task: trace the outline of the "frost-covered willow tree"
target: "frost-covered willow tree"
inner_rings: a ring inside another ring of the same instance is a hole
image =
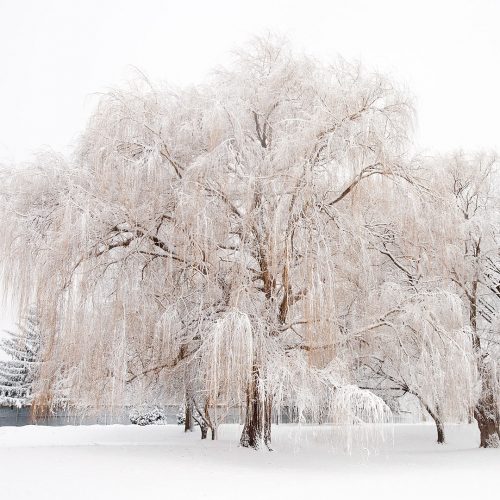
[[[477,392],[477,371],[473,362],[472,350],[470,344],[470,332],[462,320],[463,306],[458,296],[444,290],[435,290],[412,298],[405,303],[401,312],[383,328],[379,328],[375,334],[362,337],[365,344],[361,352],[360,380],[378,394],[386,394],[395,391],[399,395],[410,394],[415,396],[436,425],[438,443],[445,443],[445,433],[444,424],[448,422],[467,421]],[[390,294],[402,292],[399,288],[390,290]]]
[[[480,429],[480,447],[500,447],[500,388],[499,367],[500,359],[498,347],[500,338],[500,166],[496,154],[471,154],[457,153],[451,156],[440,158],[435,161],[436,175],[434,187],[440,198],[437,208],[443,214],[440,218],[441,244],[436,247],[441,250],[440,258],[444,270],[443,274],[453,285],[462,298],[468,325],[469,338],[479,376],[479,388],[473,407],[473,413]]]
[[[392,315],[381,317],[377,328],[360,335],[360,383],[380,393],[411,394],[417,398],[436,424],[438,444],[445,441],[444,422],[466,420],[475,401],[477,384],[477,374],[470,338],[471,333],[461,296],[450,283],[441,256],[442,247],[451,240],[456,241],[455,235],[444,231],[436,214],[441,212],[443,217],[448,217],[448,210],[436,211],[435,203],[442,198],[431,182],[436,173],[430,170],[421,159],[415,159],[418,169],[413,187],[402,189],[394,184],[372,195],[366,217],[365,228],[371,251],[378,255],[374,260],[374,275],[379,285],[371,287],[371,293],[365,293],[368,307],[380,311],[384,304],[393,303]]]
[[[205,85],[181,90],[158,88],[144,82],[104,95],[70,163],[50,153],[27,169],[18,169],[5,175],[3,262],[5,282],[24,304],[35,300],[48,333],[42,382],[48,402],[56,387],[66,387],[72,401],[113,404],[151,392],[157,395],[192,392],[213,410],[244,405],[246,414],[240,444],[251,447],[270,446],[272,415],[284,400],[296,407],[302,418],[326,411],[330,420],[362,421],[386,418],[387,407],[376,397],[353,386],[351,329],[358,331],[394,307],[384,303],[378,311],[360,310],[345,323],[342,315],[367,287],[363,283],[371,267],[360,217],[364,204],[359,189],[379,190],[381,178],[397,182],[413,182],[404,164],[411,113],[406,96],[384,77],[343,61],[329,66],[291,52],[286,43],[259,39],[238,53],[230,69],[219,69]]]

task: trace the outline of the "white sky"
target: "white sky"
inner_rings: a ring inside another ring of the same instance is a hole
[[[96,94],[133,76],[132,66],[136,66],[151,77],[179,84],[200,80],[215,65],[227,60],[229,51],[252,35],[271,30],[287,35],[297,47],[322,57],[341,55],[362,60],[367,65],[388,72],[410,89],[417,102],[418,120],[417,141],[421,147],[435,149],[500,147],[500,135],[497,124],[500,114],[500,0],[305,0],[301,1],[261,0],[242,1],[230,0],[191,1],[149,0],[81,0],[0,0],[0,161],[22,161],[43,144],[62,149],[71,142],[82,128],[95,100]]]
[[[214,66],[227,61],[229,51],[253,35],[270,31],[288,36],[296,47],[323,58],[340,54],[347,58],[355,58],[374,68],[387,72],[410,89],[415,98],[418,115],[417,143],[421,148],[447,150],[461,147],[467,149],[500,148],[500,11],[500,0],[304,0],[300,1],[264,0],[237,1],[233,0],[188,1],[154,0],[0,0],[0,162],[25,161],[39,146],[48,145],[62,151],[75,139],[96,101],[95,94],[134,76],[132,66],[136,66],[150,77],[180,84],[198,81]],[[0,328],[5,323],[0,314]]]

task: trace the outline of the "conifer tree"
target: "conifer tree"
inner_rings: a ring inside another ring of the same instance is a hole
[[[8,355],[9,359],[0,362],[0,405],[22,407],[30,405],[33,399],[33,384],[39,364],[40,338],[40,330],[36,313],[33,309],[18,326],[17,332],[5,331],[9,335],[0,341],[0,347]]]

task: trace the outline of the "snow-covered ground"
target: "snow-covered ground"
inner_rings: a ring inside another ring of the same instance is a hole
[[[475,426],[447,426],[448,445],[436,445],[433,425],[396,425],[374,435],[368,448],[358,428],[346,436],[326,426],[317,427],[282,425],[273,428],[274,452],[257,452],[237,447],[237,439],[240,428],[236,425],[222,426],[218,442],[201,441],[197,432],[185,436],[181,427],[172,425],[143,427],[114,425],[110,426],[22,427],[0,427],[0,462],[2,498],[10,500],[37,499],[105,499],[109,500],[144,499],[253,499],[350,499],[354,498],[375,499],[443,499],[500,498],[500,450],[478,450],[478,434]],[[346,450],[350,438],[352,445],[350,451]]]

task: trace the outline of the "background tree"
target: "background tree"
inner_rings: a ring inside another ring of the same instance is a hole
[[[442,266],[441,254],[442,228],[436,215],[435,201],[439,191],[432,183],[433,174],[422,159],[416,159],[419,182],[412,187],[388,186],[371,195],[371,208],[367,213],[365,227],[371,250],[379,256],[374,260],[374,271],[379,283],[370,296],[374,308],[380,308],[380,303],[394,303],[394,313],[389,317],[383,318],[382,325],[362,337],[360,376],[366,380],[361,383],[381,391],[393,390],[400,395],[409,393],[417,398],[436,424],[438,444],[445,441],[444,426],[445,421],[460,421],[466,419],[476,396],[477,373],[469,340],[470,332],[461,297],[446,277],[447,273]],[[442,211],[442,216],[447,218],[447,211]]]
[[[448,216],[443,221],[444,236],[441,259],[448,277],[462,297],[468,320],[471,346],[473,350],[480,379],[480,388],[473,411],[480,430],[481,447],[500,447],[500,412],[499,401],[500,387],[498,373],[499,315],[500,305],[499,247],[500,225],[499,166],[496,154],[483,154],[469,155],[457,154],[437,160],[440,174],[438,188],[442,194],[441,208]]]
[[[34,385],[40,366],[41,336],[39,323],[35,311],[31,311],[18,326],[17,332],[6,331],[7,337],[0,340],[0,347],[10,359],[0,362],[0,405],[9,406],[14,406],[18,408],[29,406],[35,396]]]

